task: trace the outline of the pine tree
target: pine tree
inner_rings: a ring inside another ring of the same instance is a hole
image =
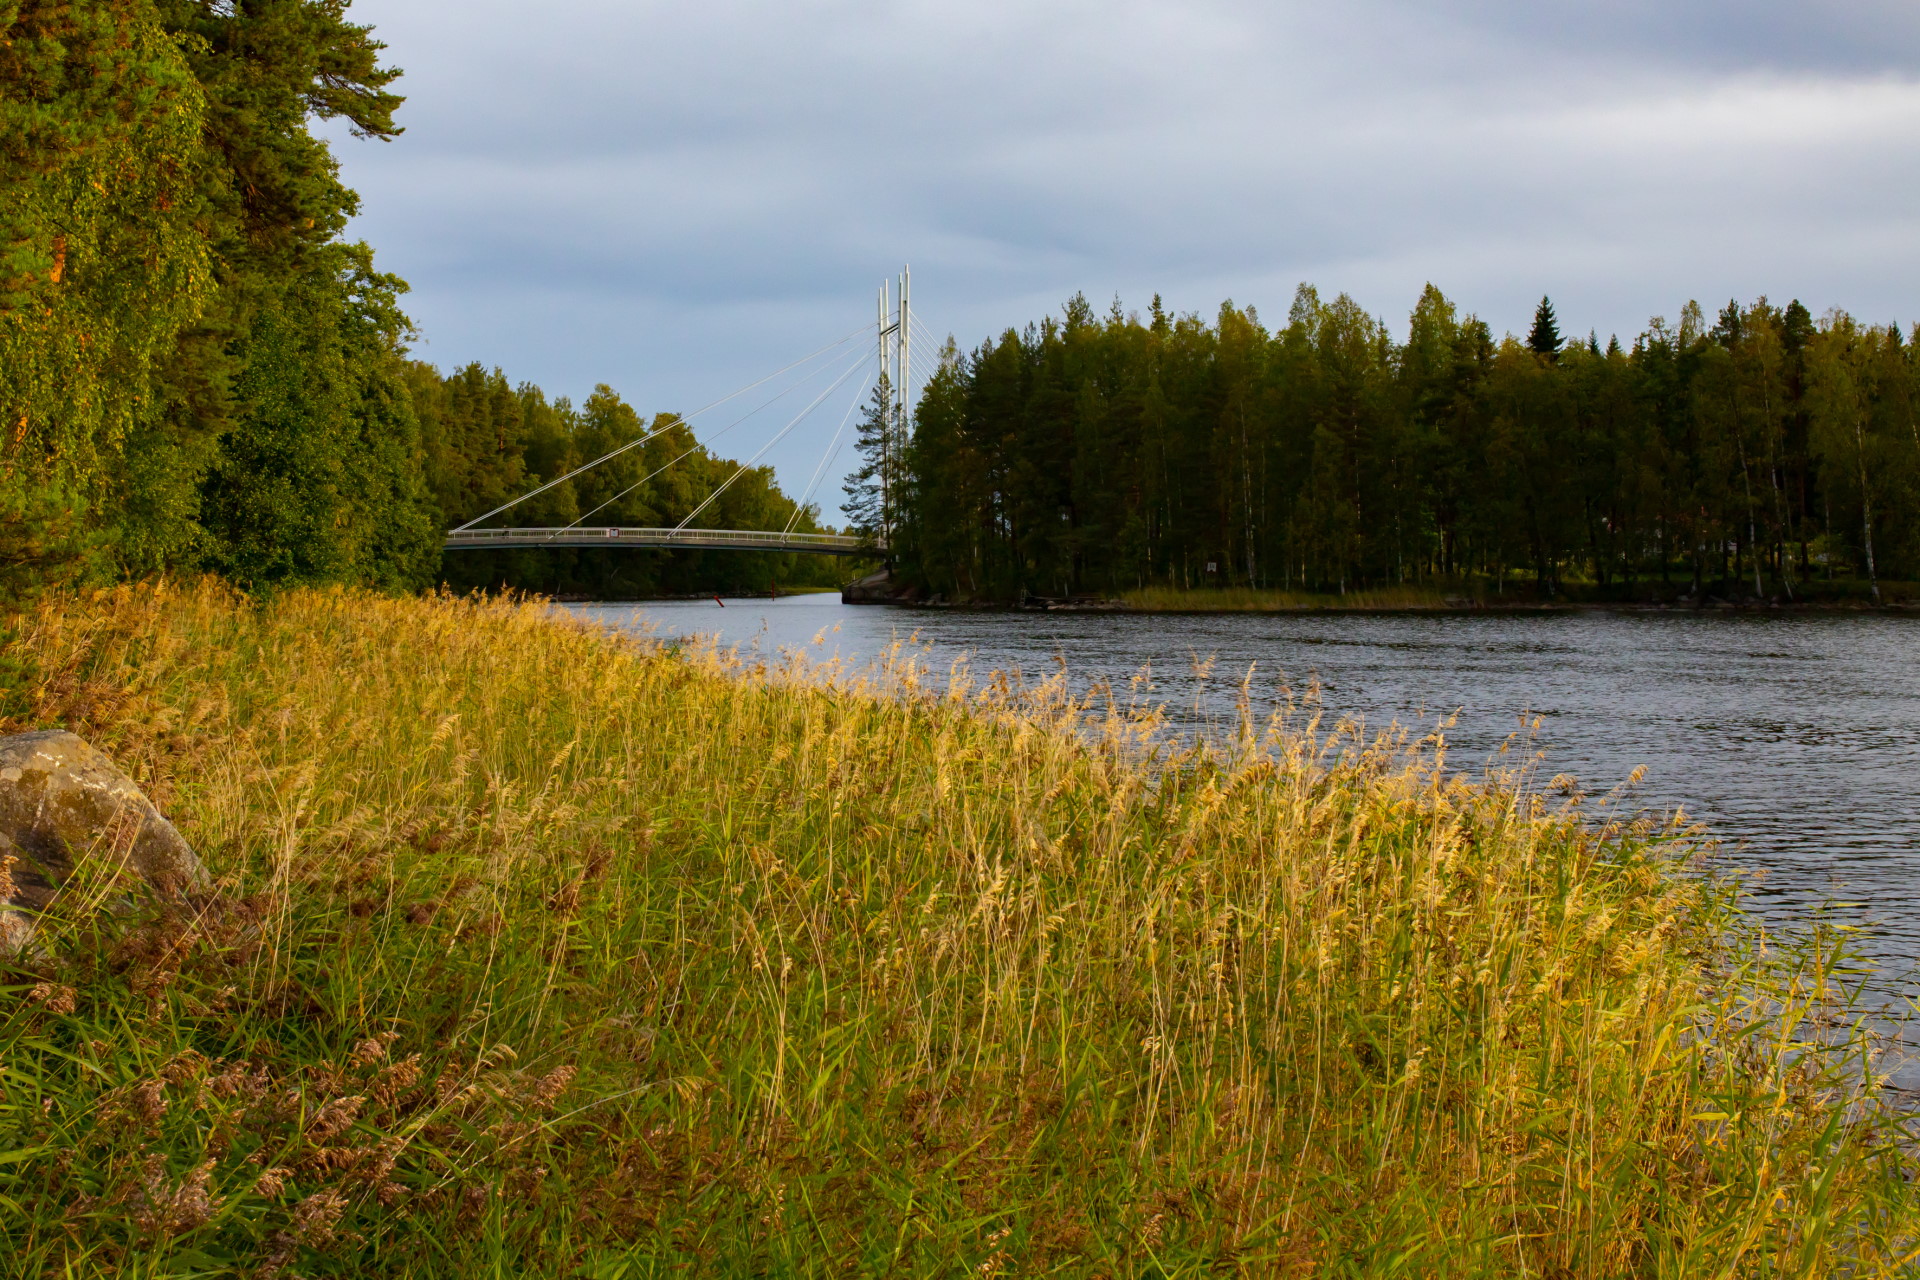
[[[1533,352],[1550,360],[1555,360],[1562,349],[1562,340],[1554,310],[1549,298],[1543,295],[1538,305],[1528,339],[1528,346]]]
[[[893,412],[893,395],[889,380],[883,374],[873,392],[860,423],[856,445],[861,465],[845,479],[844,488],[847,498],[844,508],[851,519],[853,531],[865,536],[882,539],[891,531],[889,468],[895,464],[891,448],[891,423]]]

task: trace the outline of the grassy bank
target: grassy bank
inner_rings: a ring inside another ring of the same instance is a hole
[[[1822,974],[1765,962],[1719,892],[1673,873],[1670,846],[1588,828],[1506,788],[1448,781],[1418,751],[1295,729],[1256,733],[1218,758],[1143,757],[1137,724],[1077,736],[1055,695],[802,685],[781,673],[604,637],[533,607],[303,592],[257,608],[212,587],[56,601],[16,623],[6,650],[12,727],[74,727],[127,764],[203,853],[224,887],[188,911],[48,920],[49,949],[6,979],[0,1180],[5,1257],[18,1274],[551,1276],[750,1275],[1814,1275],[1895,1273],[1920,1236],[1889,1121],[1851,1099],[1861,1058],[1798,1042]]]

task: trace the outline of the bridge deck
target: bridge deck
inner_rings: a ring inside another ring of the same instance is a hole
[[[860,536],[811,533],[783,533],[771,531],[616,527],[574,527],[566,528],[529,528],[473,529],[450,532],[443,543],[445,551],[518,547],[583,547],[641,549],[752,550],[844,556],[872,556],[884,553],[884,545]]]

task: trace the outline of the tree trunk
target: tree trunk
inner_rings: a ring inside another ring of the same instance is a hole
[[[1757,529],[1754,500],[1747,460],[1744,449],[1744,441],[1737,441],[1747,508],[1749,532],[1747,548],[1752,560],[1756,597],[1764,597],[1761,577],[1761,557],[1758,550]]]
[[[1863,525],[1865,558],[1872,599],[1877,604],[1882,603],[1880,590],[1878,586],[1873,539],[1873,528],[1868,476],[1864,455],[1864,429],[1861,420],[1856,416],[1854,424],[1856,451],[1863,508]]]

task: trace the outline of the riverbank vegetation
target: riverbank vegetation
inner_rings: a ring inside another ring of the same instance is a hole
[[[1150,587],[1127,591],[1119,600],[1130,609],[1153,612],[1285,612],[1339,610],[1438,610],[1471,606],[1476,603],[1471,597],[1450,596],[1432,587],[1392,587],[1354,591],[1344,595],[1254,588],[1184,589],[1169,587]]]
[[[1734,591],[1724,598],[1709,591],[1699,598],[1634,590],[1621,583],[1603,589],[1590,582],[1561,581],[1552,594],[1542,594],[1523,578],[1512,574],[1505,582],[1482,579],[1350,590],[1344,593],[1235,587],[1194,587],[1154,586],[1125,591],[1115,602],[1130,610],[1165,613],[1310,612],[1320,611],[1397,612],[1522,609],[1539,610],[1599,607],[1778,608],[1825,611],[1902,610],[1920,606],[1920,584],[1882,581],[1877,598],[1864,582],[1806,583],[1791,601],[1758,599]]]
[[[1562,339],[1551,305],[1543,299],[1528,337],[1500,336],[1429,286],[1412,310],[1403,339],[1344,294],[1330,301],[1303,285],[1282,325],[1269,330],[1253,308],[1224,304],[1212,322],[1154,307],[1144,318],[1115,306],[1103,317],[1076,296],[1060,316],[944,357],[919,406],[915,436],[896,477],[900,573],[945,598],[994,600],[1229,588],[1327,593],[1436,586],[1447,592],[1519,588],[1545,602],[1575,590],[1607,599],[1801,598],[1858,588],[1873,600],[1883,578],[1920,579],[1920,376],[1911,335],[1834,312],[1816,320],[1802,304],[1730,303],[1711,319],[1693,302],[1630,340]]]
[[[1920,1248],[1911,1149],[1866,1086],[1864,1048],[1827,1006],[1834,968],[1766,948],[1713,882],[1678,872],[1686,841],[1556,809],[1500,777],[1478,784],[1443,771],[1437,746],[1357,737],[1299,711],[1204,753],[1156,743],[1155,726],[1036,690],[770,668],[593,632],[539,605],[295,589],[259,604],[214,584],[47,598],[7,629],[7,727],[69,726],[131,768],[219,876],[220,890],[182,909],[96,915],[70,890],[4,980],[0,1243],[17,1274],[402,1276],[899,1275],[1892,1275]]]
[[[203,0],[21,0],[0,7],[0,518],[0,592],[60,581],[210,570],[254,587],[337,581],[411,590],[441,580],[441,533],[636,436],[644,419],[604,385],[578,406],[473,366],[445,375],[409,357],[403,280],[377,269],[371,247],[343,239],[358,201],[312,121],[340,121],[365,140],[394,141],[401,98],[369,28],[349,22],[338,0],[235,4]],[[448,562],[455,583],[633,594],[835,581],[816,557],[532,551]],[[548,491],[527,515],[563,524],[589,512],[600,524],[676,524],[736,469],[677,428],[623,459]],[[818,528],[758,467],[728,489],[711,511],[735,527]],[[641,467],[684,451],[688,459],[654,482]]]

